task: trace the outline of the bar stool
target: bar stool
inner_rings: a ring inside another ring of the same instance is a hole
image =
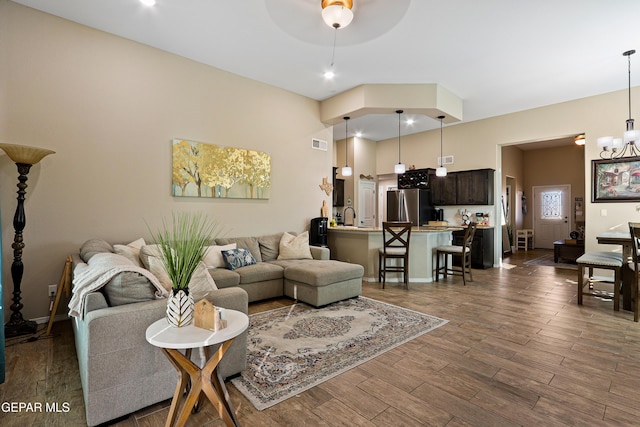
[[[583,301],[583,295],[599,295],[594,292],[584,292],[583,287],[588,284],[590,285],[594,282],[612,282],[608,280],[597,280],[593,278],[593,268],[612,270],[614,273],[613,285],[614,287],[614,311],[619,311],[619,304],[620,290],[622,282],[621,278],[621,274],[623,263],[623,256],[621,253],[609,252],[588,252],[579,257],[576,261],[578,268],[578,278],[577,285],[578,305],[582,305]],[[586,281],[584,275],[584,269],[588,267],[588,275]]]
[[[534,230],[530,229],[521,229],[516,231],[516,251],[521,248],[527,252],[529,248],[534,249]]]
[[[379,249],[379,265],[378,278],[382,285],[382,289],[385,288],[387,273],[391,272],[403,274],[405,288],[408,289],[409,273],[409,250],[412,222],[383,222],[383,247]],[[387,263],[388,259],[402,260],[402,265],[391,265]]]
[[[468,226],[465,233],[462,245],[444,245],[436,247],[436,260],[435,281],[438,282],[441,272],[446,278],[449,273],[452,274],[461,273],[463,280],[463,286],[466,286],[466,274],[468,273],[470,281],[473,281],[471,269],[471,252],[474,235],[477,228],[477,223],[472,222]],[[448,267],[448,261],[449,255],[461,257],[461,269],[454,269],[452,264],[451,268]],[[444,256],[444,266],[440,268],[440,260],[441,256]]]

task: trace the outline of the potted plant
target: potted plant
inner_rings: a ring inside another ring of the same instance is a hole
[[[162,227],[156,232],[151,232],[153,237],[159,248],[159,257],[172,284],[172,290],[167,303],[167,320],[172,326],[179,327],[189,325],[193,318],[193,309],[194,303],[192,294],[189,290],[189,284],[194,272],[203,259],[207,248],[217,229],[217,225],[214,221],[199,213],[174,213],[170,224],[163,218]]]

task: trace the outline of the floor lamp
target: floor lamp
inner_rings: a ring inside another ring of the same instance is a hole
[[[14,241],[12,245],[14,257],[11,267],[11,274],[13,282],[13,302],[10,308],[12,312],[9,322],[5,324],[5,338],[34,333],[36,329],[36,323],[24,319],[21,313],[23,306],[21,302],[21,284],[24,268],[22,261],[22,252],[24,247],[23,238],[23,233],[26,223],[24,204],[27,186],[26,182],[30,168],[46,156],[55,152],[51,150],[33,147],[2,143],[0,147],[17,166],[19,176],[18,177],[17,206],[13,221],[15,232]]]

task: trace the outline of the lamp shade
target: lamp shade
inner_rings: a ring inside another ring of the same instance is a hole
[[[624,132],[624,137],[623,137],[625,145],[626,144],[640,141],[640,130],[629,130]]]
[[[352,0],[322,0],[322,18],[327,25],[333,28],[343,28],[349,25],[353,19],[354,15],[351,9],[353,4]]]
[[[352,168],[348,166],[346,166],[342,168],[341,171],[342,176],[352,176]]]
[[[447,171],[446,167],[442,167],[442,166],[436,168],[436,176],[441,177],[443,177],[447,175]]]
[[[611,136],[604,136],[606,137],[601,137],[597,138],[597,146],[601,148],[608,147],[610,147],[612,145],[613,141],[613,137]]]
[[[13,162],[21,164],[35,165],[45,157],[50,154],[54,154],[55,152],[51,150],[42,148],[19,145],[15,144],[1,143],[0,147],[9,157]]]

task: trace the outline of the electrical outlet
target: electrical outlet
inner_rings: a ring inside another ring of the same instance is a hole
[[[57,285],[53,284],[54,285],[48,285],[48,295],[51,296],[55,296],[55,295],[57,291]]]

